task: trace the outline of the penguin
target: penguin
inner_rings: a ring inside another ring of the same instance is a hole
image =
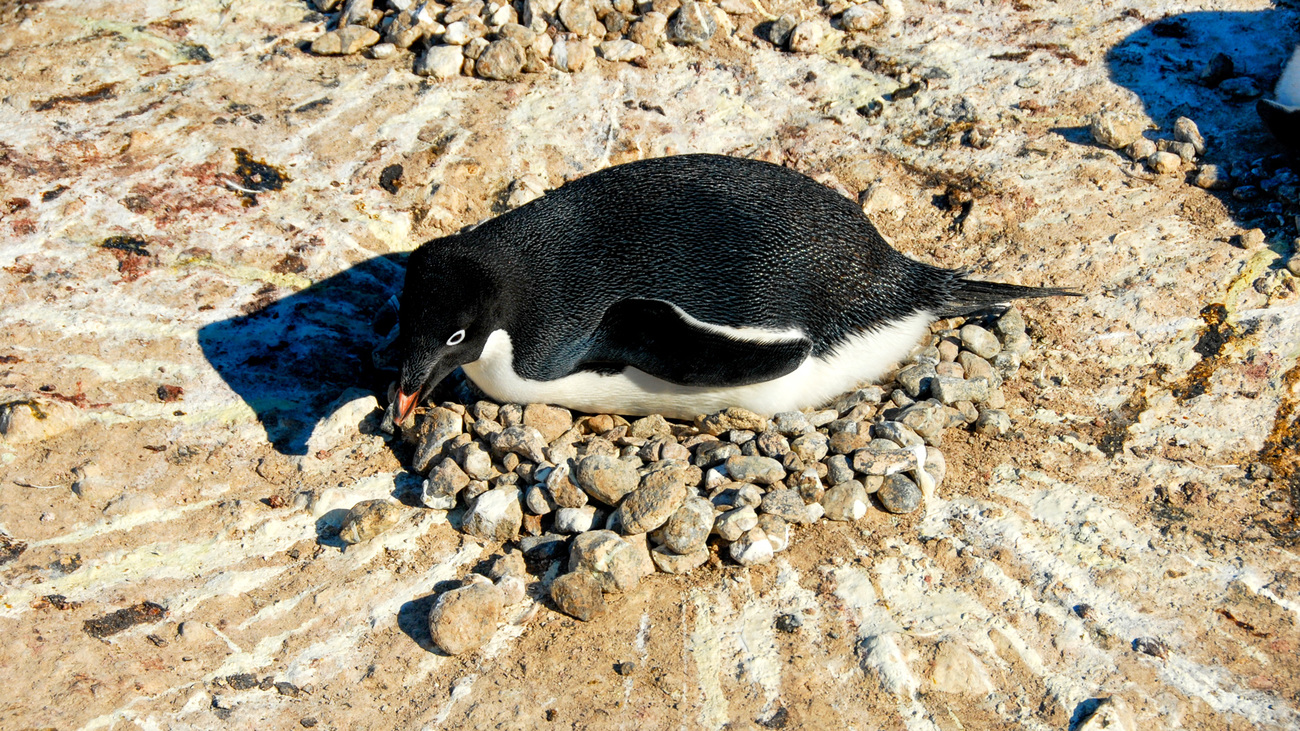
[[[458,366],[480,390],[501,403],[551,403],[587,413],[652,414],[685,419],[737,405],[763,415],[820,405],[857,386],[880,378],[915,347],[935,319],[971,312],[1018,298],[1076,294],[1068,291],[970,280],[963,271],[939,268],[909,259],[889,246],[859,208],[840,194],[793,170],[763,161],[709,154],[692,154],[643,160],[611,167],[575,180],[527,204],[457,234],[427,242],[411,254],[399,303],[399,346],[403,357],[395,411],[400,423],[431,388]]]
[[[1274,99],[1259,99],[1256,104],[1257,113],[1275,138],[1292,149],[1300,151],[1300,46],[1298,46],[1284,68],[1274,92]]]

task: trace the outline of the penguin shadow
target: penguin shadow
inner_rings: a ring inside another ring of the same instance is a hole
[[[426,651],[442,656],[450,656],[433,642],[429,631],[428,620],[432,609],[440,595],[461,586],[462,581],[448,580],[435,584],[430,594],[406,602],[398,609],[397,622],[398,628]]]
[[[252,409],[274,449],[285,455],[306,455],[308,438],[318,423],[329,415],[328,407],[346,388],[359,387],[382,393],[393,376],[374,365],[371,352],[382,343],[393,322],[378,322],[374,319],[390,296],[399,291],[404,279],[407,253],[374,257],[290,295],[229,319],[215,322],[198,330],[198,342],[205,357],[231,389]]]
[[[1291,153],[1269,133],[1255,108],[1259,98],[1271,99],[1276,83],[1300,36],[1300,2],[1285,0],[1270,10],[1189,12],[1151,19],[1132,9],[1116,15],[1111,22],[1132,24],[1137,20],[1144,24],[1110,49],[1105,58],[1112,81],[1136,94],[1146,113],[1160,129],[1144,134],[1150,140],[1171,139],[1174,120],[1183,116],[1193,119],[1206,139],[1207,149],[1200,161],[1233,169],[1234,187],[1242,184],[1238,171],[1266,178],[1282,167],[1297,167]],[[1227,189],[1206,191],[1220,199],[1238,224],[1270,222],[1276,227],[1277,216],[1295,214],[1295,206],[1266,195],[1253,199],[1240,199]],[[1091,144],[1086,127],[1056,131],[1072,141]]]

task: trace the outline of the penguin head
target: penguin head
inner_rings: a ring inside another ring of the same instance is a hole
[[[400,300],[400,329],[399,340],[403,357],[397,402],[397,422],[404,421],[421,397],[459,366],[478,360],[491,333],[500,327],[501,318],[496,303],[494,280],[484,268],[471,260],[431,255],[426,251],[440,242],[431,242],[412,254]]]

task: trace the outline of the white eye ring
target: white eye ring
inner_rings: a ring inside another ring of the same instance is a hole
[[[464,339],[466,334],[464,329],[454,332],[446,343],[449,346],[461,343]]]

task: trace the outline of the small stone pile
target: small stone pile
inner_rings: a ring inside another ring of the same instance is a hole
[[[356,54],[368,48],[371,58],[388,58],[407,50],[415,54],[414,73],[444,80],[461,74],[496,80],[514,80],[527,73],[540,73],[552,67],[565,72],[580,72],[597,54],[610,61],[642,64],[664,44],[703,45],[714,36],[725,13],[746,14],[756,11],[749,0],[726,0],[722,9],[694,0],[519,0],[514,3],[478,0],[469,0],[446,5],[428,0],[314,0],[319,11],[336,14],[336,28],[313,41],[312,51],[324,55]]]
[[[559,609],[584,621],[603,613],[607,595],[629,591],[650,572],[686,573],[708,562],[713,554],[745,566],[765,563],[787,548],[799,529],[820,520],[856,522],[875,510],[898,514],[915,512],[943,481],[947,464],[940,448],[945,430],[967,426],[984,435],[1004,435],[1011,427],[1000,384],[1018,371],[1030,343],[1021,313],[1015,308],[981,323],[946,320],[935,324],[931,337],[886,386],[869,386],[844,395],[827,408],[762,416],[737,407],[698,417],[690,424],[670,422],[657,414],[632,420],[606,414],[576,417],[566,409],[541,404],[445,403],[418,411],[401,424],[393,424],[394,407],[389,407],[383,427],[414,446],[412,469],[426,475],[420,499],[427,509],[463,510],[459,529],[488,543],[514,544],[528,560],[567,559],[567,572],[551,585],[551,597]],[[388,516],[366,502],[344,521],[344,541],[372,536],[361,528],[389,524]]]
[[[1205,141],[1194,121],[1186,117],[1178,117],[1173,128],[1173,139],[1150,140],[1142,135],[1149,125],[1144,116],[1107,109],[1096,115],[1091,122],[1090,130],[1095,141],[1112,149],[1121,150],[1136,162],[1144,162],[1149,169],[1159,174],[1165,175],[1183,172],[1186,166],[1194,165],[1199,157],[1205,153]],[[1201,175],[1213,175],[1217,170],[1217,166],[1205,165],[1198,174],[1198,184]]]

